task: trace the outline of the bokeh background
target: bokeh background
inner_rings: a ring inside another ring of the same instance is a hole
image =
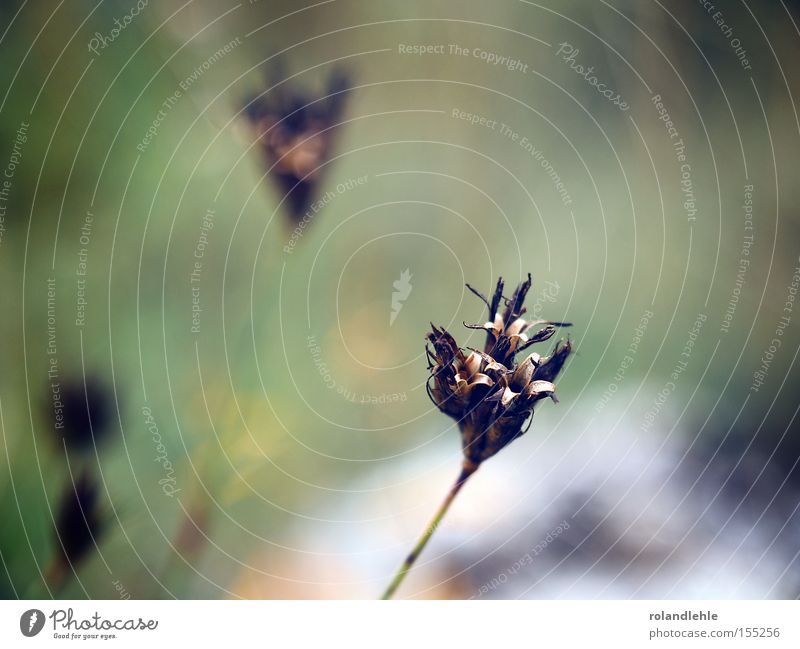
[[[370,598],[379,595],[459,471],[459,431],[428,401],[423,337],[431,321],[447,326],[463,345],[478,345],[483,336],[460,324],[485,320],[485,308],[463,285],[489,292],[500,274],[511,284],[533,273],[528,308],[542,318],[570,321],[576,352],[558,382],[559,404],[542,404],[528,433],[484,465],[468,483],[398,595],[421,598],[796,598],[800,593],[798,386],[800,235],[798,77],[799,5],[785,1],[762,3],[523,1],[139,2],[6,2],[0,10],[0,190],[2,292],[0,402],[0,594],[7,598]],[[338,72],[348,81],[312,190],[326,201],[299,229],[246,107],[255,98],[321,102]],[[81,475],[97,487],[92,506],[55,531]],[[93,537],[65,568],[62,543],[85,532],[87,520]],[[61,395],[69,432],[56,426],[55,394]],[[619,96],[626,109],[600,93],[600,83]],[[420,55],[408,52],[418,45],[441,46]]]

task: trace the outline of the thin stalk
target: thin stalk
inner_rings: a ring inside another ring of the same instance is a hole
[[[478,466],[471,463],[465,462],[461,472],[431,521],[408,556],[398,570],[381,598],[385,600],[393,598],[392,597],[419,556],[444,517],[453,501],[468,478],[477,470]]]

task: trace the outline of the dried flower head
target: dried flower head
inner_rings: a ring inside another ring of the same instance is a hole
[[[559,341],[550,356],[544,358],[534,351],[517,364],[516,355],[537,343],[545,341],[554,335],[557,327],[571,324],[541,320],[527,321],[522,318],[526,311],[523,304],[531,285],[530,273],[509,298],[503,296],[504,282],[499,279],[491,301],[467,284],[469,289],[485,303],[489,311],[489,320],[483,325],[464,325],[471,329],[486,329],[487,337],[483,350],[463,350],[445,329],[432,325],[432,331],[425,336],[430,344],[426,346],[431,374],[428,384],[429,396],[439,409],[456,420],[460,428],[466,467],[473,469],[525,432],[525,424],[532,415],[536,401],[549,397],[556,402],[554,382],[572,350],[570,340]]]
[[[287,201],[293,217],[298,221],[310,207],[325,162],[329,159],[335,132],[345,105],[348,83],[346,76],[339,71],[335,71],[329,80],[326,97],[312,101],[299,92],[287,93],[281,81],[273,85],[268,97],[260,97],[249,102],[247,109],[247,115],[257,131],[265,160]]]
[[[392,598],[437,528],[462,487],[483,462],[525,432],[522,427],[531,418],[536,402],[547,397],[556,400],[553,382],[563,367],[572,349],[569,340],[558,342],[549,357],[543,358],[535,352],[530,354],[518,365],[515,356],[536,343],[545,341],[554,335],[557,327],[570,324],[540,320],[526,321],[522,317],[526,311],[523,304],[531,285],[530,273],[509,299],[503,296],[503,279],[499,279],[491,301],[467,284],[469,289],[485,303],[489,311],[489,320],[483,325],[464,325],[471,329],[486,329],[487,337],[483,350],[462,349],[445,329],[431,324],[432,330],[427,336],[426,350],[431,374],[426,385],[430,397],[439,409],[456,420],[461,431],[464,459],[461,471],[430,523],[394,576],[383,594],[382,599]]]

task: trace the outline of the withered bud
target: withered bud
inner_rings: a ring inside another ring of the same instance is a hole
[[[527,321],[522,318],[524,300],[531,286],[531,278],[529,274],[527,280],[520,284],[509,300],[503,296],[503,279],[499,279],[491,301],[467,285],[489,308],[489,320],[483,325],[464,325],[469,328],[487,330],[487,339],[483,350],[462,350],[451,335],[443,328],[432,325],[432,331],[428,333],[426,349],[431,373],[428,383],[428,394],[437,407],[457,421],[461,432],[466,467],[472,470],[526,431],[522,428],[533,414],[535,402],[548,397],[556,401],[554,381],[572,350],[570,341],[559,341],[550,356],[543,358],[536,352],[531,353],[518,365],[515,360],[516,355],[536,343],[542,342],[553,336],[558,327],[570,324],[541,320]],[[501,301],[506,307],[499,312]]]

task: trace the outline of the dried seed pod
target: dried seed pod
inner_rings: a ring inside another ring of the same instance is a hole
[[[527,280],[520,284],[509,300],[503,296],[503,279],[499,279],[491,301],[467,285],[489,308],[489,319],[485,325],[464,325],[470,328],[487,330],[487,340],[483,351],[473,350],[466,356],[446,329],[433,326],[427,337],[430,375],[427,392],[436,406],[458,422],[461,433],[466,466],[476,467],[522,434],[525,423],[532,416],[535,403],[550,396],[555,402],[555,387],[552,382],[561,370],[572,349],[570,341],[558,342],[551,356],[544,359],[532,352],[520,365],[515,362],[516,354],[532,345],[546,340],[553,336],[558,326],[569,326],[569,323],[542,321],[527,322],[521,317],[525,312],[523,302],[532,284],[529,274]],[[502,315],[498,310],[501,302],[506,303]]]

